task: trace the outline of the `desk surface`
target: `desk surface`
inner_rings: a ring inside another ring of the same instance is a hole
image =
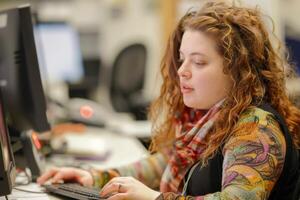
[[[51,158],[47,161],[47,168],[57,165],[61,166],[65,165],[80,164],[91,166],[96,168],[107,169],[105,168],[115,167],[128,164],[138,160],[148,155],[147,151],[144,147],[135,137],[125,136],[105,129],[97,128],[88,128],[85,134],[81,134],[79,137],[81,137],[80,142],[76,141],[79,148],[85,145],[94,146],[90,144],[91,138],[100,144],[104,144],[105,148],[99,147],[99,153],[103,153],[104,151],[109,152],[106,158],[99,161],[95,161],[90,160],[80,161],[74,158],[74,156],[68,155],[56,155]],[[52,199],[50,200],[55,200],[60,199],[48,194],[42,194],[27,193],[16,190],[13,190],[12,194],[8,196],[10,200],[12,199],[19,200],[25,199],[28,200],[28,198],[32,199],[45,200]],[[26,186],[17,186],[20,188],[29,190],[34,191],[40,191],[44,189],[33,183]],[[0,197],[0,200],[5,200],[5,197]],[[72,138],[70,133],[68,137]],[[78,137],[78,133],[74,136]],[[88,144],[84,141],[89,141]]]
[[[29,191],[39,192],[41,193],[32,193],[21,191],[14,189],[13,190],[11,195],[8,195],[8,199],[11,200],[51,200],[60,200],[65,198],[60,198],[52,195],[45,192],[44,188],[35,183],[31,183],[31,184],[24,186],[17,186],[17,188]],[[5,197],[0,197],[0,200],[5,200]]]
[[[59,166],[76,164],[81,163],[85,163],[93,167],[98,168],[105,169],[113,167],[117,167],[123,165],[136,161],[148,155],[148,152],[138,139],[134,137],[130,136],[125,136],[105,129],[99,128],[88,128],[85,134],[72,134],[72,133],[64,135],[62,138],[57,138],[58,140],[65,139],[67,143],[70,143],[70,149],[71,153],[79,151],[79,152],[90,151],[95,156],[91,156],[91,159],[74,159],[81,156],[73,156],[69,154],[57,155],[52,156],[48,161],[48,166],[58,165]]]

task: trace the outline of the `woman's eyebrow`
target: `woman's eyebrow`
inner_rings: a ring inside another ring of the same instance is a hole
[[[194,55],[207,56],[205,54],[198,52],[192,52],[188,55]],[[179,53],[183,55],[184,55],[183,51],[179,50]]]

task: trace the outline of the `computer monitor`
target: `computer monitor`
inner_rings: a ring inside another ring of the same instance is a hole
[[[12,127],[21,132],[32,129],[38,132],[42,132],[50,130],[46,115],[46,102],[42,86],[36,50],[31,17],[30,6],[26,5],[21,7],[15,8],[0,12],[0,42],[1,46],[0,51],[0,84],[3,95],[4,108],[8,115]]]
[[[39,62],[42,63],[41,74],[42,74],[42,78],[50,88],[52,83],[63,82],[76,83],[82,80],[84,76],[84,71],[81,51],[80,46],[79,37],[77,31],[70,25],[66,23],[60,22],[46,22],[42,23],[38,23],[34,28],[36,36],[37,48],[39,55]]]
[[[3,109],[2,99],[1,96],[1,92],[0,94],[0,196],[2,196],[10,194],[15,181],[16,172],[14,159],[10,143],[10,140],[7,127],[6,125],[5,116]]]
[[[24,158],[26,162],[19,162],[25,165],[20,167],[30,167],[33,177],[37,177],[41,173],[40,160],[40,155],[38,149],[34,145],[34,137],[31,130],[34,130],[39,133],[51,130],[46,115],[46,102],[42,86],[38,62],[35,45],[31,15],[30,5],[9,9],[4,11],[0,11],[0,42],[1,46],[0,51],[0,87],[2,92],[3,106],[5,111],[10,132],[11,139],[13,143],[13,149],[17,166],[19,167],[17,154],[22,156],[19,157]],[[19,143],[24,147],[20,150],[17,148]]]

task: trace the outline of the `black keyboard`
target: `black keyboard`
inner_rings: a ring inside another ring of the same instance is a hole
[[[72,183],[63,183],[65,184],[60,184],[44,185],[45,189],[51,193],[67,197],[74,199],[81,200],[98,200],[107,199],[104,197],[100,197],[99,192],[100,194],[100,190],[94,188],[90,188],[82,186],[78,184]]]

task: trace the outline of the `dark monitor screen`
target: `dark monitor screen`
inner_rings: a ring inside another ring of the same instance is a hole
[[[12,188],[14,184],[16,172],[15,169],[15,165],[12,151],[9,137],[4,114],[2,102],[0,97],[0,150],[0,196],[6,195],[11,193]]]
[[[0,51],[0,84],[2,92],[4,108],[9,118],[9,125],[20,132],[26,131],[32,129],[38,132],[48,131],[50,127],[47,120],[46,113],[46,102],[42,86],[38,61],[37,57],[30,9],[29,5],[11,9],[0,12],[0,42],[1,46]]]
[[[13,144],[14,157],[19,168],[29,167],[34,178],[40,174],[40,161],[36,155],[35,150],[29,141],[26,133],[30,133],[32,129],[38,132],[43,132],[51,130],[46,115],[46,102],[42,85],[39,68],[33,31],[32,17],[29,5],[27,5],[2,11],[0,11],[0,42],[1,46],[0,51],[0,86],[2,97],[3,110],[5,111],[7,124],[9,128],[10,138]],[[20,143],[23,145],[15,145]],[[7,156],[2,157],[7,159]]]

